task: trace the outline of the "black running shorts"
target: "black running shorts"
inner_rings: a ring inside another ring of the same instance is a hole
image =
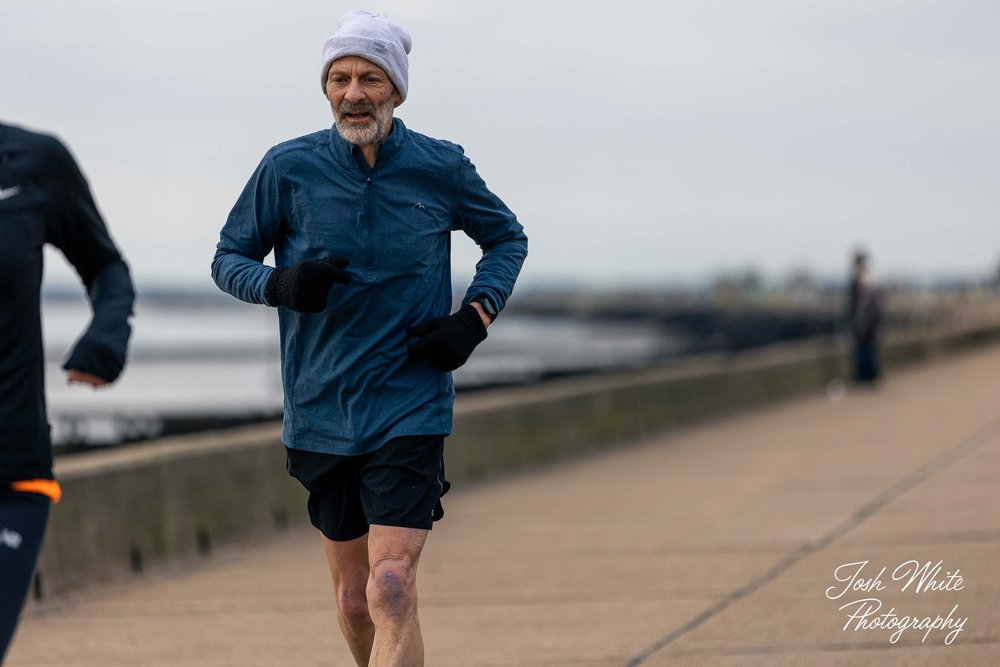
[[[309,491],[308,508],[311,523],[329,539],[335,541],[349,541],[365,535],[372,524],[429,530],[444,515],[440,499],[451,485],[444,479],[443,435],[421,435],[394,438],[373,452],[358,456],[345,456],[287,448],[287,470]]]

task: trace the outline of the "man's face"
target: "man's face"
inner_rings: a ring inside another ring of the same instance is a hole
[[[380,67],[360,57],[348,56],[332,62],[327,79],[326,90],[333,112],[336,126],[342,137],[349,142],[358,145],[374,144],[383,140],[390,130],[393,111],[399,100],[399,95],[391,81]]]

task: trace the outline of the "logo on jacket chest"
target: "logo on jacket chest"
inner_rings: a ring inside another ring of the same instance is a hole
[[[15,185],[7,188],[0,187],[0,201],[5,200],[20,194],[22,190],[20,185]]]

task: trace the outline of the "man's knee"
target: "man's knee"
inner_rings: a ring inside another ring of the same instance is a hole
[[[416,606],[415,569],[408,559],[394,559],[388,558],[374,563],[368,585],[368,602],[380,613],[393,618],[404,618],[414,613]]]
[[[364,586],[356,586],[340,585],[337,591],[337,604],[339,612],[349,626],[354,629],[360,629],[372,625]]]

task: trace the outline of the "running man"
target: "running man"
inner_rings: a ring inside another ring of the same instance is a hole
[[[393,113],[407,99],[410,35],[389,17],[353,10],[342,17],[337,33],[325,43],[320,83],[333,111],[334,127],[278,144],[266,153],[224,225],[211,270],[220,288],[244,301],[278,307],[284,394],[284,438],[288,471],[309,490],[308,510],[312,524],[320,531],[334,585],[340,627],[358,665],[423,665],[423,643],[417,614],[416,575],[418,561],[432,523],[442,515],[439,500],[448,486],[444,479],[443,438],[451,431],[454,394],[451,372],[467,360],[510,295],[527,251],[527,239],[514,214],[489,190],[460,146],[412,132]],[[461,229],[484,251],[459,310],[451,315],[450,232]],[[277,269],[261,263],[273,248]]]
[[[40,291],[43,272],[43,246],[48,242],[61,250],[80,275],[93,309],[93,319],[64,364],[69,382],[99,387],[112,383],[124,368],[134,296],[129,270],[110,237],[81,172],[64,146],[56,138],[0,124],[0,663],[12,638],[34,570],[51,504],[59,501],[60,489],[53,477],[50,432],[45,410],[44,363],[40,309]]]

